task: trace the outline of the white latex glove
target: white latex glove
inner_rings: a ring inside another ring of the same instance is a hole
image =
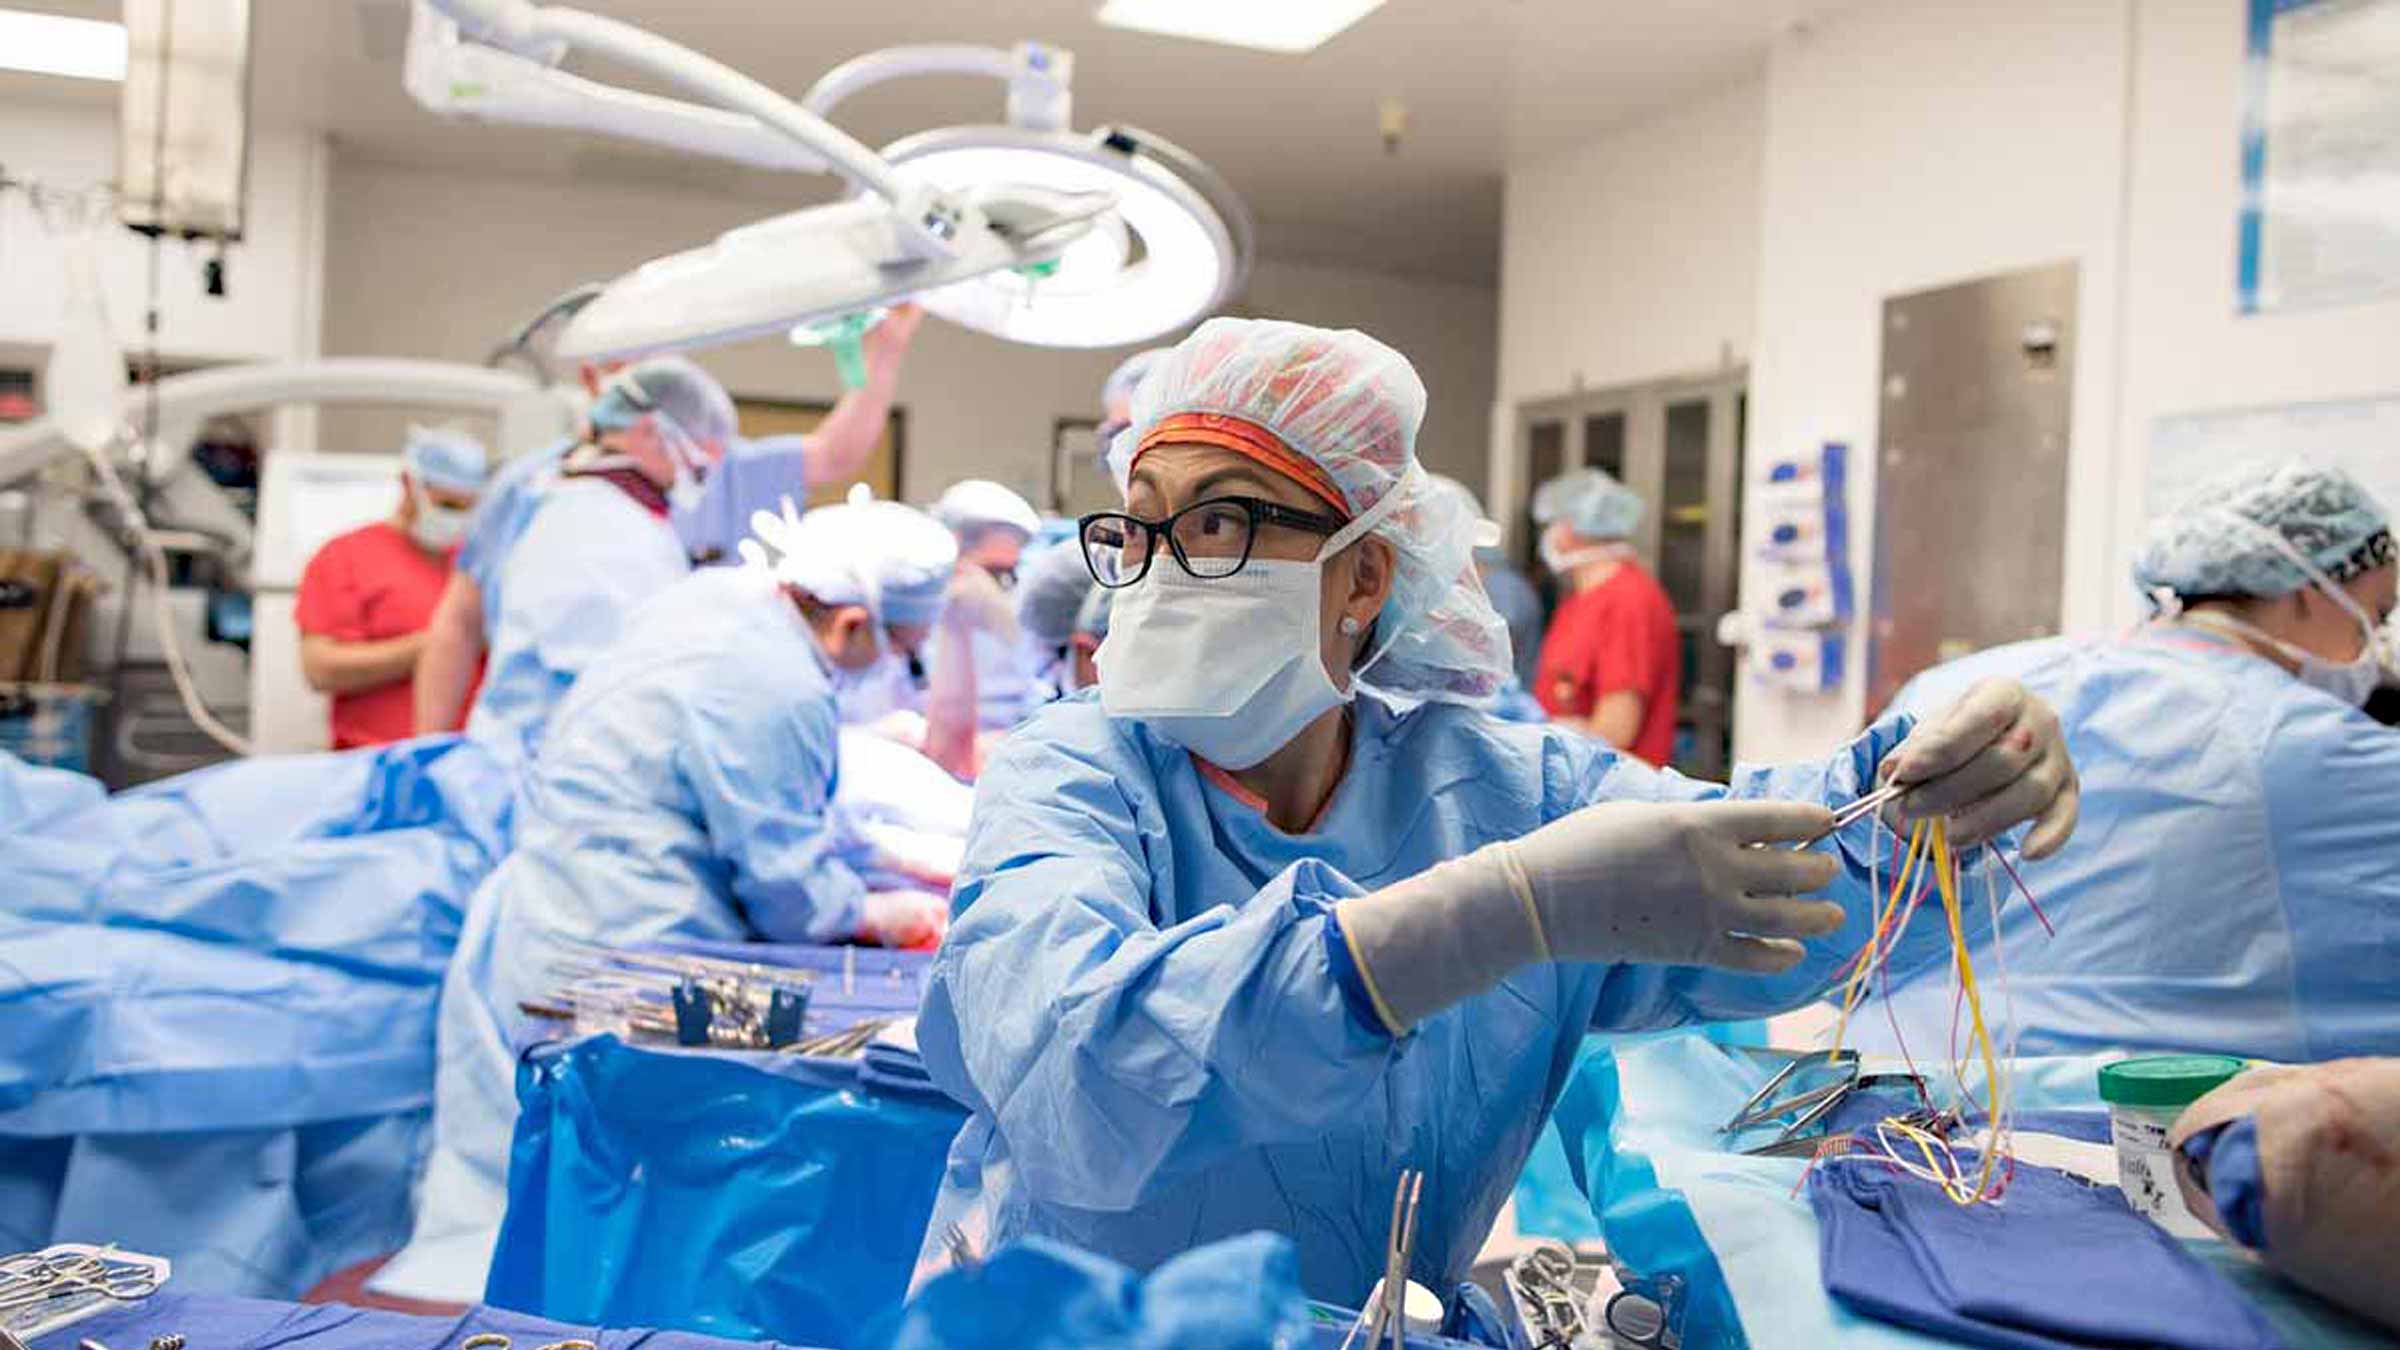
[[[1799,940],[1839,929],[1844,916],[1838,904],[1793,900],[1792,895],[1829,886],[1840,867],[1831,855],[1783,847],[1828,831],[1833,815],[1820,804],[1721,800],[1695,803],[1606,803],[1583,809],[1514,841],[1501,841],[1370,895],[1340,901],[1339,920],[1395,1035],[1442,1007],[1488,989],[1523,965],[1544,961],[1635,962],[1713,966],[1765,974],[1789,969],[1804,955]]]
[[[870,892],[865,896],[859,937],[882,947],[925,949],[937,946],[946,930],[949,913],[948,896],[929,891],[894,890]]]
[[[1911,786],[1890,814],[1900,823],[1936,816],[1946,817],[1949,843],[1960,848],[1984,842],[2021,823],[2034,821],[2023,848],[2024,857],[2037,860],[2055,854],[2070,838],[2079,814],[2079,785],[2058,717],[2048,704],[2012,679],[1991,679],[1977,685],[1940,717],[1921,723],[1879,769],[1885,780]]]

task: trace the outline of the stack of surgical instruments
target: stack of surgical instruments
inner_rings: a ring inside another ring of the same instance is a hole
[[[160,1258],[81,1244],[63,1244],[36,1251],[0,1256],[0,1338],[22,1342],[73,1323],[114,1304],[147,1298],[167,1280],[170,1265]]]
[[[591,946],[551,968],[552,975],[562,981],[549,1002],[520,1004],[526,1014],[574,1022],[579,1033],[609,1032],[634,1038],[721,1049],[781,1049],[802,1041],[809,1000],[809,975],[795,969],[686,954],[615,950]]]

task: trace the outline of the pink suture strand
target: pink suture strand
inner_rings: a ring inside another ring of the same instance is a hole
[[[2016,869],[2007,857],[2005,851],[1995,845],[1992,850],[2034,913],[2049,937],[2055,937],[2055,929]]]

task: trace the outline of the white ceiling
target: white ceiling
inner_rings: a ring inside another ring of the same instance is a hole
[[[1076,124],[1131,123],[1179,143],[1214,166],[1249,202],[1265,256],[1488,284],[1496,276],[1502,175],[1510,160],[1558,152],[1650,111],[1756,71],[1775,32],[1835,7],[1822,0],[1396,0],[1314,53],[1291,58],[1103,28],[1092,19],[1098,0],[889,0],[841,5],[808,0],[585,0],[580,7],[637,22],[796,95],[834,64],[865,51],[901,43],[1046,41],[1075,53]],[[823,198],[824,186],[572,134],[448,124],[418,109],[399,88],[406,0],[258,0],[254,105],[260,127],[324,129],[344,158],[513,176],[586,176],[683,187],[789,205]],[[882,86],[841,107],[840,123],[872,146],[927,126],[998,119],[997,85],[934,78]],[[113,100],[113,87],[0,75],[0,94]],[[1377,104],[1388,96],[1406,102],[1409,128],[1396,154],[1386,154],[1378,131]],[[13,6],[114,18],[113,0],[0,0]]]

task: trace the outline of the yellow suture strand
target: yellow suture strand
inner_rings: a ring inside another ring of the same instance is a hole
[[[1904,903],[1915,868],[1921,857],[1927,838],[1927,822],[1919,821],[1911,830],[1909,847],[1892,890],[1879,904],[1871,935],[1845,985],[1843,1001],[1829,1056],[1829,1063],[1845,1042],[1847,1025],[1856,1006],[1864,998],[1869,982],[1886,955],[1883,948],[1887,940],[1887,932]]]
[[[1988,1138],[1976,1184],[1962,1203],[1973,1203],[1988,1197],[2000,1142],[2001,1124],[1994,1113],[2004,1093],[1995,1048],[1983,1016],[1979,994],[1965,936],[1954,867],[1942,822],[1937,819],[1931,824],[1931,860],[1953,944],[1953,952],[1958,981],[1968,1008],[1973,1034],[1985,1069],[1988,1106],[1984,1112]]]
[[[1896,1134],[1914,1146],[1925,1161],[1925,1169],[1953,1202],[1963,1205],[1973,1203],[1975,1197],[1968,1192],[1952,1151],[1946,1141],[1919,1127],[1897,1118],[1890,1118],[1879,1127],[1884,1134]],[[1891,1147],[1886,1139],[1885,1148]]]
[[[1874,975],[1888,959],[1894,926],[1906,907],[1912,883],[1922,884],[1921,866],[1932,870],[1951,940],[1954,971],[1986,1077],[1985,1123],[1988,1134],[1975,1181],[1969,1185],[1949,1144],[1933,1133],[1894,1116],[1880,1126],[1888,1156],[1891,1135],[1911,1146],[1925,1159],[1924,1173],[1955,1203],[1969,1205],[1993,1199],[1996,1162],[2003,1152],[2004,1129],[1998,1115],[2007,1094],[1995,1045],[1985,1018],[1966,936],[1955,860],[1948,844],[1945,823],[1937,818],[1918,822],[1911,830],[1904,860],[1889,894],[1879,898],[1873,934],[1846,982],[1841,1010],[1832,1044],[1836,1052],[1845,1043],[1848,1020],[1867,993]],[[1953,1057],[1954,1074],[1963,1083],[1963,1066]]]

